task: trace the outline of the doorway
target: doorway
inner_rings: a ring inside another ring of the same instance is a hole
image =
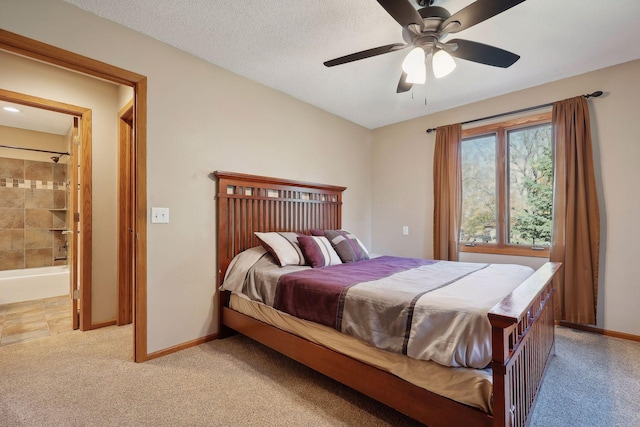
[[[139,363],[148,359],[147,350],[146,260],[146,116],[147,80],[144,76],[48,45],[4,30],[0,30],[0,49],[88,75],[132,87],[134,92],[134,118],[132,124],[135,145],[135,164],[131,172],[135,175],[133,191],[135,203],[132,210],[133,214],[133,234],[135,241],[133,250],[135,262],[132,266],[134,279],[132,320],[134,332],[134,360]],[[84,303],[91,303],[85,294]],[[91,266],[84,274],[90,274]]]
[[[31,207],[44,209],[25,209],[25,219],[31,211],[41,216],[49,211],[50,228],[46,232],[59,249],[64,249],[64,256],[57,257],[52,253],[52,265],[65,261],[68,267],[69,284],[71,301],[71,317],[73,329],[91,330],[91,276],[86,276],[85,271],[91,271],[91,201],[84,200],[91,192],[91,121],[91,109],[6,90],[0,88],[0,100],[16,105],[26,107],[29,111],[44,110],[69,116],[70,128],[67,133],[67,152],[56,152],[26,147],[11,147],[14,149],[54,154],[51,158],[55,170],[52,176],[60,178],[66,175],[66,188],[63,193],[64,197],[51,197],[49,201],[41,196],[35,196],[36,192],[48,191],[43,184],[31,186]],[[79,223],[81,217],[78,206],[83,206],[83,224],[84,230],[79,239]],[[80,294],[90,300],[79,311]],[[79,153],[84,153],[84,165],[79,168]],[[42,303],[35,303],[34,308],[52,302],[45,298]],[[82,257],[78,257],[78,250],[81,246],[86,249]],[[58,191],[61,183],[51,182],[51,189],[55,185]],[[67,169],[65,174],[55,173],[62,169]],[[31,267],[26,258],[24,267]],[[26,235],[33,230],[25,228]],[[56,299],[55,307],[62,301]],[[83,187],[78,186],[78,182],[83,182]],[[29,165],[40,165],[38,161]],[[29,246],[29,242],[25,242],[25,246]],[[64,156],[63,162],[59,163]]]

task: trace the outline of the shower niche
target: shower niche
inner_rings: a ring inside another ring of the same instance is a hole
[[[68,249],[69,245],[68,243],[67,224],[67,207],[63,208],[54,208],[50,209],[52,216],[52,228],[51,228],[53,244],[52,251],[53,261],[53,265],[67,264]]]

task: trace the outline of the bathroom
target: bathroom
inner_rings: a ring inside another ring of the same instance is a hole
[[[3,117],[0,121],[0,337],[0,346],[15,341],[8,338],[9,332],[18,332],[29,337],[34,337],[34,327],[18,326],[18,320],[35,320],[42,330],[52,314],[41,319],[32,306],[55,308],[56,317],[64,316],[66,320],[57,322],[57,326],[68,326],[71,316],[69,289],[68,250],[68,169],[69,133],[74,121],[71,117],[48,112],[47,127],[33,130],[33,125],[26,126],[19,120],[34,112],[45,114],[35,109],[27,114],[28,107],[20,107],[18,112],[6,111],[4,107],[15,108],[7,103],[2,103],[0,113]],[[52,326],[46,325],[51,332]],[[14,118],[6,118],[12,114]]]

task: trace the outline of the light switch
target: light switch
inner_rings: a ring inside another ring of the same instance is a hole
[[[169,222],[169,208],[157,207],[151,207],[151,223],[168,224]]]
[[[402,229],[402,234],[406,236],[409,235],[409,227],[407,226],[403,226]]]

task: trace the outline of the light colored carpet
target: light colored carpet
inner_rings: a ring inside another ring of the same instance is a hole
[[[132,363],[131,327],[109,327],[94,331],[69,333],[0,348],[0,425],[5,426],[416,426],[414,421],[286,358],[245,337],[237,336],[208,343],[141,364]],[[547,374],[531,426],[640,426],[640,344],[559,328],[557,350]]]
[[[556,329],[556,353],[549,365],[532,418],[531,427],[640,427],[640,343],[560,327]]]

